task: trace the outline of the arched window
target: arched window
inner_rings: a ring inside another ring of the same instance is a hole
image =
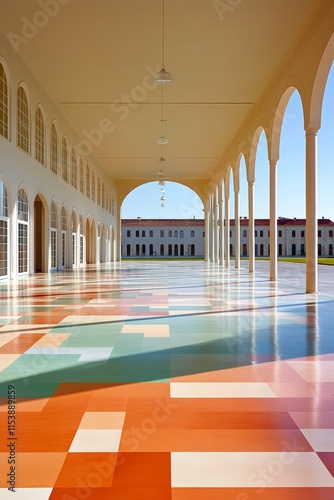
[[[247,244],[243,244],[242,249],[242,254],[243,256],[247,256]]]
[[[37,161],[43,165],[45,165],[45,126],[44,117],[40,106],[37,106],[35,116],[35,157]]]
[[[160,246],[160,255],[162,255],[163,257],[164,253],[164,246],[162,243]]]
[[[63,205],[61,213],[61,232],[62,230],[61,237],[61,253],[62,251],[61,260],[62,268],[66,268],[66,259],[67,251],[66,253],[67,245],[67,215],[65,207]]]
[[[79,222],[80,220],[80,242],[79,251],[80,261],[80,265],[83,265],[84,263],[84,230],[83,217],[81,213],[80,217]]]
[[[180,230],[180,238],[184,238],[184,230]]]
[[[190,248],[190,252],[191,256],[195,256],[195,245],[193,244],[191,244]]]
[[[180,255],[183,256],[184,256],[184,246],[182,243],[180,246]]]
[[[140,245],[138,244],[136,244],[136,256],[139,256],[140,254]]]
[[[68,175],[68,148],[67,141],[65,137],[63,137],[62,142],[62,178],[65,182],[69,182]]]
[[[195,237],[195,231],[193,230],[191,230],[190,235],[191,237]]]
[[[95,202],[95,174],[94,170],[93,169],[92,174],[92,201]]]
[[[127,244],[126,251],[126,255],[129,256],[131,255],[131,245],[129,244]]]
[[[18,234],[17,232],[18,241],[17,239],[18,247],[18,274],[28,273],[28,232],[29,212],[28,201],[27,196],[25,190],[21,188],[18,193],[17,208]]]
[[[98,176],[97,183],[97,204],[100,205],[101,205],[101,182],[99,177]]]
[[[58,136],[55,124],[53,122],[51,126],[50,137],[50,168],[51,172],[57,175],[58,175]]]
[[[243,237],[247,237],[247,230],[243,230]]]
[[[174,246],[174,255],[177,256],[178,256],[178,246],[176,243]]]
[[[262,243],[260,246],[260,256],[264,256],[264,246]]]
[[[75,146],[72,147],[71,158],[71,185],[75,188],[77,188],[77,159],[76,150]]]
[[[0,62],[0,135],[8,139],[9,137],[9,104],[8,85],[7,76],[4,67]]]
[[[9,237],[8,230],[9,226],[8,209],[8,200],[7,189],[4,182],[0,177],[0,278],[6,278],[8,275],[8,249]]]
[[[51,216],[51,220],[50,224],[51,228],[51,261],[51,269],[56,269],[57,267],[57,208],[55,203],[54,200],[51,204],[51,210],[50,208]]]
[[[174,238],[178,238],[178,232],[176,229],[174,232]]]
[[[77,256],[76,258],[77,252],[77,217],[75,212],[73,210],[72,215],[71,221],[72,237],[72,265],[74,268],[77,264]]]
[[[172,232],[170,229],[168,232],[168,237],[172,237]]]
[[[142,255],[146,255],[146,246],[144,243],[142,246]]]
[[[102,183],[102,208],[105,208],[105,184],[103,180]]]
[[[30,153],[30,131],[29,110],[28,101],[26,93],[22,85],[20,85],[18,89],[17,98],[17,146],[21,149],[27,153]]]
[[[83,195],[84,193],[84,167],[82,158],[80,158],[79,169],[79,181],[80,191]]]
[[[111,205],[111,213],[114,217],[115,213],[115,195],[113,192],[112,196]]]
[[[90,168],[88,164],[86,166],[86,195],[89,199],[90,197],[90,189],[91,185],[90,178]]]
[[[333,244],[329,244],[329,255],[332,256],[333,254]]]

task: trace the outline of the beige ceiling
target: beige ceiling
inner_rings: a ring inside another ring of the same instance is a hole
[[[201,179],[209,177],[232,138],[254,106],[277,68],[284,59],[287,53],[300,39],[322,2],[317,0],[170,0],[165,0],[165,67],[174,75],[174,82],[164,87],[164,131],[170,142],[162,150],[167,160],[165,169],[169,179]],[[80,135],[85,138],[84,130],[89,131],[100,126],[101,120],[106,119],[113,122],[113,132],[104,133],[101,143],[93,147],[93,153],[109,176],[115,180],[133,178],[148,180],[156,178],[161,150],[156,142],[161,130],[161,88],[143,90],[147,84],[152,88],[152,79],[147,68],[160,68],[162,58],[162,0],[69,0],[63,5],[59,5],[59,12],[26,44],[20,45],[20,53]],[[2,31],[20,33],[22,29],[22,16],[30,20],[41,7],[35,0],[0,0]],[[123,108],[110,109],[114,100],[124,100]],[[134,103],[133,94],[141,100],[136,107],[128,107]]]

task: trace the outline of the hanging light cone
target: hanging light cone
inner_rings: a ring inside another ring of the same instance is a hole
[[[164,180],[159,180],[158,184],[161,186],[164,186],[165,184]]]
[[[161,196],[160,200],[163,201],[165,201],[165,196]]]
[[[163,203],[161,203],[161,207],[165,207],[165,204]]]
[[[164,145],[162,144],[166,144],[168,143],[168,139],[166,137],[162,136],[157,139],[157,144]]]
[[[162,68],[155,76],[154,78],[157,84],[165,84],[170,83],[174,80],[173,75],[164,68]]]

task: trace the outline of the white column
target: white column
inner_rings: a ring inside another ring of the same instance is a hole
[[[219,245],[220,251],[219,260],[219,264],[223,266],[224,264],[224,218],[223,207],[222,190],[222,186],[221,181],[218,186],[218,192],[219,214],[219,219],[220,223],[219,230]]]
[[[205,211],[205,260],[207,263],[210,259],[210,214],[209,201],[207,201]]]
[[[217,189],[215,190],[214,201],[214,239],[215,243],[214,256],[214,261],[217,265],[219,261],[219,231],[218,222],[219,218],[218,207],[218,196]]]
[[[210,197],[210,202],[209,200],[210,206],[210,211],[209,226],[210,238],[209,243],[210,241],[209,252],[209,258],[210,262],[214,262],[214,217],[213,202],[213,198],[211,194]]]
[[[117,210],[117,227],[116,246],[116,261],[121,261],[121,210],[119,207]]]
[[[306,129],[306,292],[309,293],[317,292],[318,281],[317,256],[318,237],[317,204],[317,137],[318,129],[310,127]]]
[[[248,206],[249,218],[248,237],[249,245],[248,243],[249,249],[249,273],[253,273],[255,268],[255,263],[254,232],[255,228],[254,221],[254,181],[248,181]]]
[[[270,202],[269,200],[270,206],[270,280],[277,280],[277,160],[273,158],[270,161]]]
[[[235,189],[234,194],[234,206],[235,228],[235,268],[239,268],[240,266],[240,228],[239,207],[239,193],[240,193],[239,189]]]
[[[230,264],[230,235],[229,204],[229,194],[226,189],[225,192],[225,267],[229,268]]]
[[[212,237],[211,242],[212,240],[211,251],[211,262],[215,262],[216,239],[215,224],[216,226],[215,213],[215,197],[213,193],[211,196],[211,231]]]

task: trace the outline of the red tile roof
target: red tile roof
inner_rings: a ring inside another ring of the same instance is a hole
[[[205,223],[205,219],[143,219],[122,219],[122,226],[132,227],[139,226],[161,227],[172,226],[204,227]],[[306,226],[306,219],[294,218],[289,218],[279,217],[277,221],[278,226]],[[331,220],[326,218],[318,219],[318,226],[334,226],[334,222]],[[270,219],[255,219],[255,226],[270,226]],[[240,220],[240,226],[248,226],[249,222],[249,218],[241,217]],[[231,218],[230,223],[231,226],[235,226],[235,220]]]
[[[122,219],[120,225],[130,227],[140,226],[138,227],[145,226],[155,227],[178,226],[203,227],[204,227],[205,223],[204,219]]]

